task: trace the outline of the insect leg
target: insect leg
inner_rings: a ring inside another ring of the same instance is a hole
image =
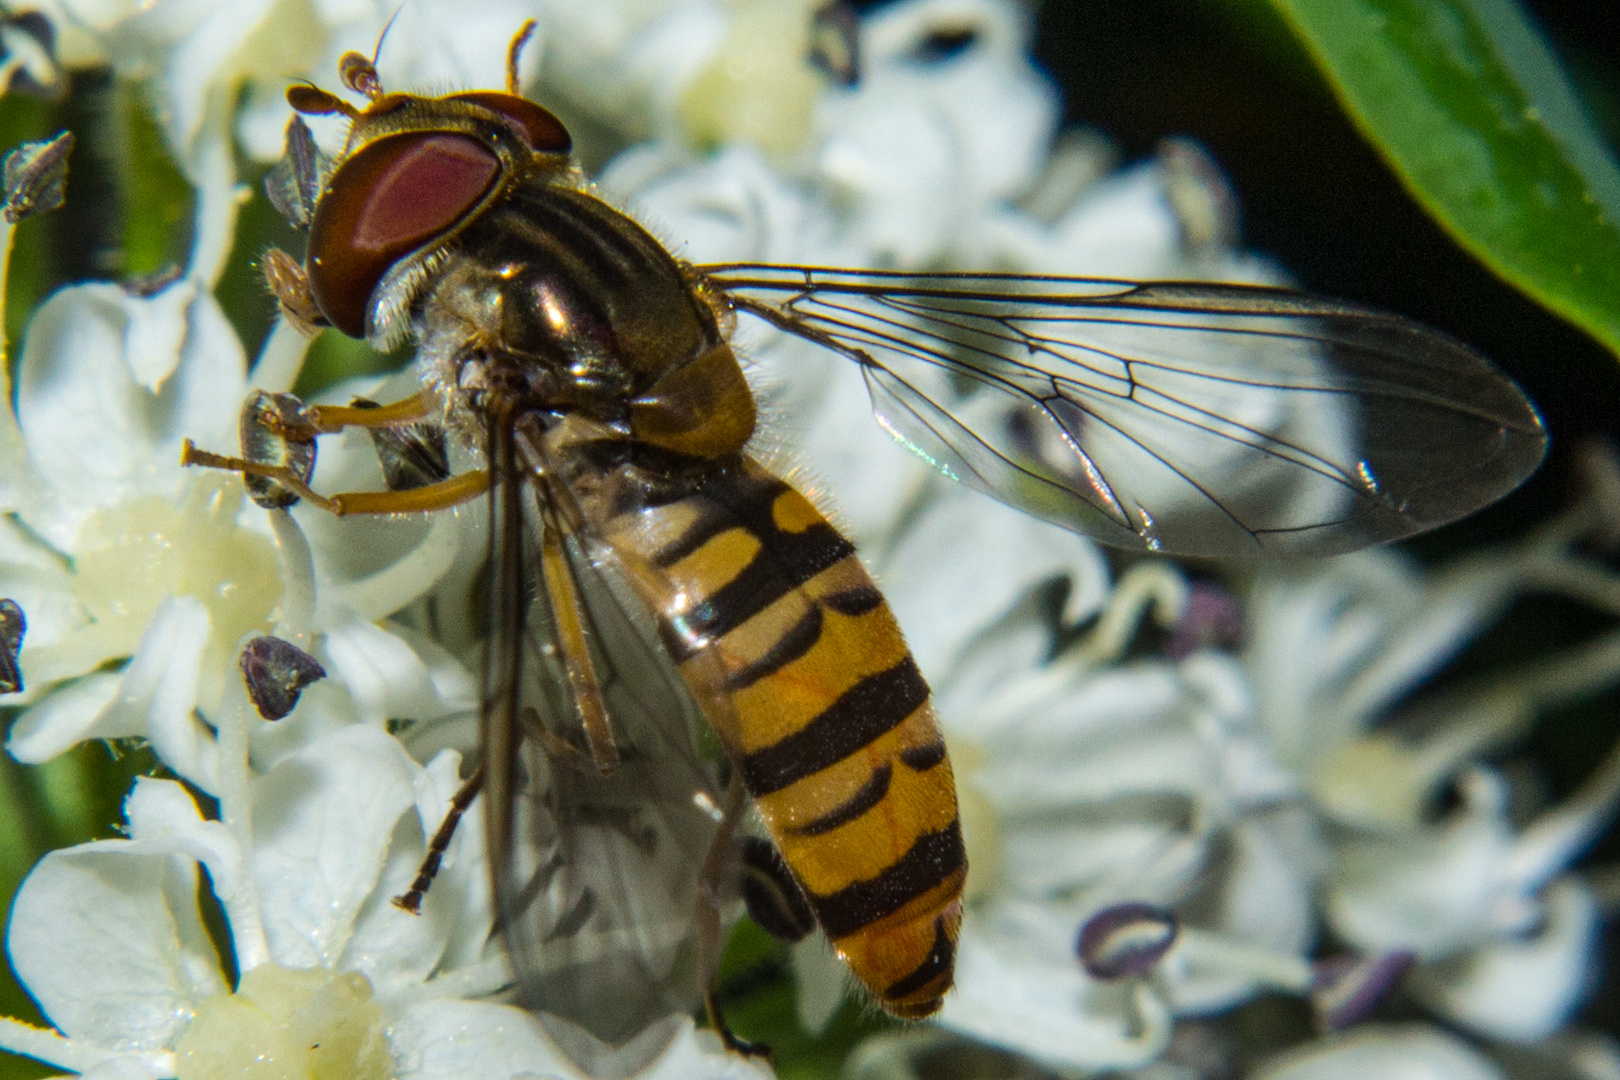
[[[183,441],[180,465],[213,468],[276,481],[292,491],[298,496],[327,511],[336,512],[330,500],[314,491],[290,468],[284,465],[274,465],[221,455],[198,449],[189,438]]]
[[[718,975],[722,947],[720,883],[726,874],[727,864],[732,858],[733,837],[745,804],[740,774],[733,772],[728,785],[723,815],[704,863],[698,891],[697,916],[700,955],[699,968],[703,983],[704,1007],[711,1026],[730,1050],[746,1056],[770,1059],[773,1055],[770,1046],[739,1039],[726,1023],[718,998]]]
[[[545,723],[536,709],[531,706],[525,706],[519,711],[525,727],[535,733],[549,758],[566,765],[579,772],[598,771],[596,762],[592,755],[551,730]]]
[[[331,496],[327,500],[334,515],[408,513],[446,509],[474,499],[488,492],[491,486],[490,474],[485,470],[472,470],[436,483],[401,491],[343,493]]]
[[[563,664],[582,725],[590,755],[598,772],[608,774],[619,764],[619,754],[607,717],[607,708],[590,653],[585,628],[588,619],[560,529],[548,526],[542,543],[541,560],[542,576],[556,623],[556,642],[562,654]]]
[[[335,515],[411,513],[444,509],[474,499],[488,491],[492,483],[489,471],[476,470],[417,486],[378,492],[355,492],[323,497],[307,485],[313,469],[315,437],[353,427],[371,430],[409,429],[427,419],[432,404],[426,395],[420,393],[384,406],[362,401],[350,406],[306,406],[292,395],[259,393],[249,397],[242,420],[243,457],[226,456],[198,449],[188,438],[183,445],[180,464],[237,472],[272,484],[247,485],[254,500],[267,507],[286,507],[302,498]]]
[[[377,428],[405,426],[427,419],[430,411],[430,403],[426,395],[420,393],[382,406],[372,404],[343,406],[316,405],[307,407],[315,433],[333,433],[348,427]]]
[[[313,297],[307,276],[301,264],[286,252],[272,247],[265,254],[262,261],[265,282],[279,303],[282,314],[307,337],[312,337],[328,324]]]
[[[483,786],[485,775],[484,766],[480,764],[456,792],[452,799],[447,813],[431,839],[417,875],[407,891],[392,901],[395,906],[412,914],[419,914],[424,897],[439,870],[445,853],[464,814]]]
[[[327,497],[315,492],[286,466],[263,464],[200,450],[188,439],[183,444],[181,462],[183,466],[208,467],[276,480],[313,504],[335,515],[408,513],[445,509],[476,498],[486,493],[492,484],[487,470],[472,470],[437,483],[402,491],[344,493]]]

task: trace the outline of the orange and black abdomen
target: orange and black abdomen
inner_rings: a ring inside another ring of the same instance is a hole
[[[613,543],[637,555],[668,587],[661,622],[667,646],[698,694],[828,937],[855,974],[898,1016],[919,1017],[935,1012],[951,982],[965,864],[951,770],[922,677],[882,596],[846,540],[800,493],[750,460],[719,470],[684,499],[617,518]]]

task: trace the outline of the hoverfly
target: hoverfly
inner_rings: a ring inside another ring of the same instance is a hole
[[[849,543],[805,497],[754,459],[755,401],[727,337],[733,319],[745,315],[843,354],[862,370],[880,423],[943,473],[1033,514],[1115,545],[1175,555],[1328,554],[1402,537],[1454,520],[1508,493],[1539,464],[1547,439],[1533,405],[1468,347],[1398,316],[1273,288],[681,262],[632,219],[594,196],[572,161],[565,125],[518,92],[517,60],[529,26],[511,43],[506,90],[428,96],[383,92],[371,61],[349,53],[339,71],[363,108],[308,84],[287,92],[298,114],[340,114],[351,123],[343,154],[327,165],[295,119],[281,204],[310,234],[303,264],[272,252],[266,274],[288,317],[380,343],[415,337],[420,391],[394,404],[310,408],[285,395],[250,400],[240,459],[187,449],[185,462],[240,471],[260,500],[283,506],[302,497],[338,514],[435,511],[487,495],[490,513],[481,763],[458,798],[405,905],[419,903],[456,819],[482,787],[498,914],[517,971],[519,999],[562,1026],[616,1045],[704,994],[716,1027],[737,1047],[712,1002],[721,887],[747,796],[818,925],[883,1009],[906,1018],[935,1013],[951,984],[966,865],[949,762],[922,679],[884,600]],[[322,496],[309,489],[315,436],[347,427],[370,429],[396,465],[437,437],[439,467],[387,469],[390,491]],[[482,466],[449,475],[443,440]]]

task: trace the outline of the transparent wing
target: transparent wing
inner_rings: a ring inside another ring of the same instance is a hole
[[[492,650],[485,712],[491,857],[496,863],[497,907],[518,980],[518,1001],[541,1014],[566,1050],[589,1072],[607,1049],[578,1035],[581,1029],[608,1047],[618,1047],[673,1015],[689,1015],[700,999],[696,919],[699,878],[717,826],[720,793],[718,753],[711,750],[695,700],[657,642],[652,622],[619,577],[611,549],[582,534],[568,537],[567,554],[580,602],[578,606],[620,761],[606,776],[595,768],[571,693],[558,638],[558,614],[536,580],[538,530],[548,527],[536,485],[515,482],[498,488],[491,581]],[[650,1056],[662,1048],[643,1036],[631,1051]],[[612,1071],[630,1068],[622,1053],[603,1068]]]
[[[740,310],[845,354],[861,365],[879,423],[941,472],[1035,515],[1111,544],[1183,555],[1232,556],[1335,553],[1405,536],[1455,520],[1496,500],[1524,481],[1544,456],[1547,435],[1533,406],[1513,383],[1468,347],[1438,332],[1389,313],[1278,289],[1199,283],[1148,283],[1013,275],[913,274],[728,263],[694,268]]]

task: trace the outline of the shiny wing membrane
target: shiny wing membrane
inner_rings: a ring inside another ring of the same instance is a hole
[[[494,432],[492,442],[499,475],[519,477],[494,492],[489,605],[492,632],[485,693],[486,803],[499,918],[512,955],[519,1003],[540,1013],[566,1050],[588,1071],[606,1049],[578,1036],[578,1028],[615,1048],[671,1015],[689,1015],[700,996],[696,918],[699,878],[718,824],[722,765],[694,699],[662,649],[649,617],[621,579],[610,548],[579,531],[564,539],[581,618],[620,761],[606,776],[593,766],[559,641],[558,615],[538,578],[543,530],[558,527],[537,483],[526,480],[513,452],[511,433]],[[660,1050],[644,1037],[635,1043],[647,1056]]]
[[[849,356],[861,366],[879,423],[939,471],[1032,514],[1114,545],[1189,556],[1325,555],[1399,538],[1461,518],[1511,491],[1537,467],[1545,452],[1546,434],[1534,407],[1512,382],[1466,345],[1394,314],[1274,288],[1206,283],[1153,283],[993,274],[919,274],[727,263],[694,267],[740,310]]]

